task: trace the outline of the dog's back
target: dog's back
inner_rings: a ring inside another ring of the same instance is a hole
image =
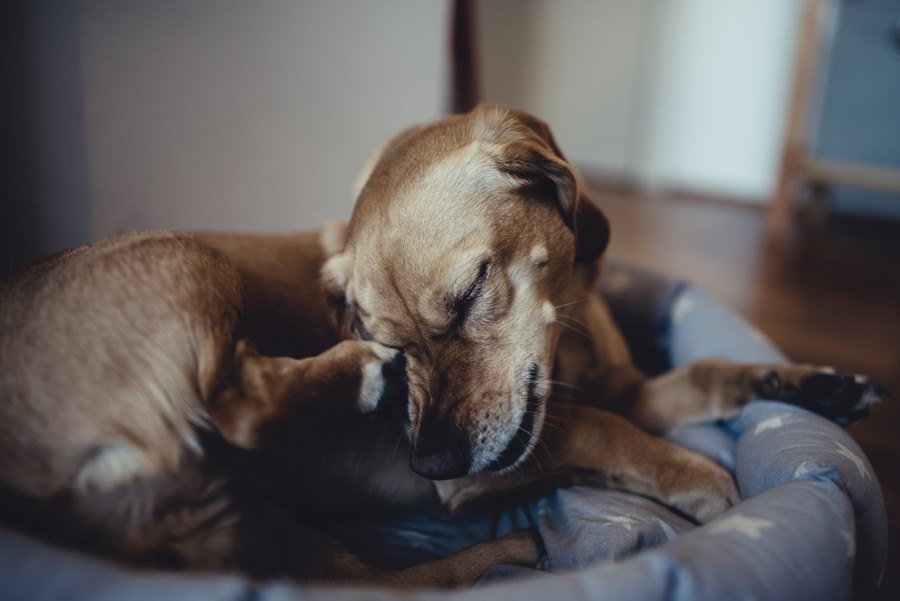
[[[104,532],[129,533],[112,546],[146,547],[145,537],[154,535],[143,521],[153,512],[156,499],[171,498],[177,489],[210,487],[195,468],[202,452],[195,429],[206,421],[202,400],[217,383],[215,379],[233,331],[241,296],[233,266],[216,252],[188,236],[159,232],[123,235],[53,257],[3,283],[0,293],[0,479],[6,487],[39,503],[66,499],[64,506]]]

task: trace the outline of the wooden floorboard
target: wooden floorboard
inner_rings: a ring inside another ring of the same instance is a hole
[[[870,459],[883,487],[890,525],[889,553],[881,599],[900,599],[900,555],[897,548],[900,537],[900,223],[853,221],[834,217],[826,224],[801,226],[778,239],[767,232],[765,216],[759,207],[681,198],[669,198],[596,191],[593,198],[606,212],[612,225],[611,255],[692,281],[740,311],[795,361],[825,364],[871,376],[899,396],[897,401],[876,407],[871,418],[849,429]]]

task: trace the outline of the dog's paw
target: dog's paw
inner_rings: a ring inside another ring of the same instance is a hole
[[[361,367],[361,381],[357,401],[357,406],[362,414],[373,414],[397,401],[406,400],[406,383],[405,358],[402,352],[396,349],[384,346],[376,342],[368,341],[359,343],[368,347],[368,353]]]
[[[678,475],[678,479],[683,486],[680,491],[669,496],[667,502],[671,506],[702,524],[722,513],[740,502],[740,495],[731,474],[712,461],[704,457],[690,453],[694,456],[682,461],[682,473]]]
[[[805,408],[844,426],[849,425],[868,416],[870,407],[876,402],[890,400],[891,396],[886,389],[864,376],[838,371],[828,368],[809,366],[788,366],[784,367],[773,367],[765,371],[759,381],[756,391],[763,398],[779,400]]]
[[[870,407],[876,402],[890,400],[890,395],[886,389],[864,376],[841,372],[822,371],[803,378],[796,390],[791,390],[787,395],[788,401],[818,413],[842,425],[848,425],[869,416]]]

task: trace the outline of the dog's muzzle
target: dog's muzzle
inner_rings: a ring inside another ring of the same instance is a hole
[[[413,471],[422,476],[432,480],[443,480],[457,478],[467,475],[471,471],[473,462],[473,450],[468,438],[445,417],[425,421],[420,425],[417,440],[413,443],[410,453],[410,465]],[[538,432],[543,398],[541,382],[541,367],[534,363],[528,366],[525,408],[515,433],[508,441],[503,451],[485,468],[489,471],[501,471],[516,464],[526,456]]]
[[[537,386],[540,370],[538,364],[532,364],[529,369],[527,389],[526,407],[519,424],[518,430],[499,457],[485,468],[491,471],[501,471],[515,464],[522,459],[525,452],[529,449],[536,430],[541,398],[537,391]]]

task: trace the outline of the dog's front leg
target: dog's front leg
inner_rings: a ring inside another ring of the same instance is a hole
[[[212,422],[225,439],[241,448],[255,448],[265,429],[285,417],[313,409],[318,415],[327,414],[370,413],[376,410],[384,397],[404,392],[393,389],[405,379],[402,353],[374,342],[343,341],[317,356],[301,359],[259,356],[246,341],[238,341],[234,358],[234,374],[229,383],[206,404]]]
[[[593,407],[568,403],[550,403],[539,445],[525,465],[500,474],[484,474],[439,484],[438,489],[445,503],[452,508],[523,488],[541,490],[563,484],[599,485],[641,494],[654,498],[701,522],[707,521],[738,502],[739,496],[731,475],[708,458],[675,445],[645,432],[618,415]]]
[[[734,417],[745,404],[754,398],[780,400],[807,408],[842,425],[850,424],[868,415],[869,406],[877,400],[887,400],[889,396],[886,390],[866,378],[819,366],[798,364],[740,364],[712,358],[695,361],[656,378],[645,381],[633,403],[626,412],[627,417],[649,431],[658,432],[675,426]]]
[[[647,495],[675,508],[702,523],[721,513],[740,500],[733,478],[729,473],[706,457],[673,444],[645,432],[628,421],[612,413],[589,407],[560,403],[549,408],[548,425],[556,424],[559,429],[549,428],[546,443],[556,457],[556,462],[560,467],[596,474],[601,483],[608,487]]]

